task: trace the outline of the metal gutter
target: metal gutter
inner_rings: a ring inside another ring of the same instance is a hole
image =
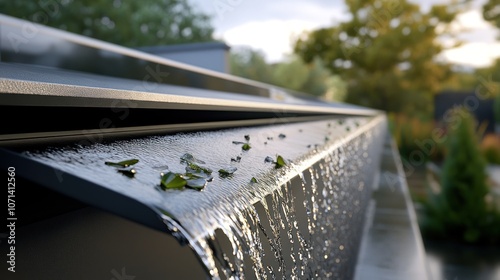
[[[0,117],[11,120],[0,127],[0,144],[15,144],[15,141],[30,142],[53,140],[74,140],[95,135],[106,137],[136,136],[150,134],[245,126],[253,126],[279,122],[284,119],[288,122],[299,122],[314,119],[349,116],[373,116],[381,113],[378,111],[340,103],[329,104],[302,100],[290,102],[278,101],[263,97],[221,92],[155,83],[145,84],[139,81],[29,65],[18,65],[10,63],[0,63]]]

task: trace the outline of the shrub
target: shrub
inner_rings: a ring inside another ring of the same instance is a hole
[[[486,202],[489,189],[487,183],[486,162],[481,152],[475,129],[475,121],[471,114],[464,110],[456,110],[455,113],[460,121],[454,126],[449,127],[449,135],[447,143],[448,152],[445,158],[440,177],[440,193],[430,193],[427,201],[424,205],[424,215],[421,226],[423,235],[429,238],[451,240],[472,244],[500,244],[500,214]]]
[[[445,151],[443,144],[436,142],[432,140],[432,133],[436,126],[434,121],[430,120],[402,115],[397,115],[391,114],[389,117],[390,130],[397,144],[401,157],[409,161],[410,156],[413,151],[420,151],[424,152],[425,160],[441,161],[443,159]],[[429,153],[422,150],[422,147],[418,146],[418,142],[428,141],[433,141],[433,150]]]
[[[497,94],[494,99],[494,103],[493,107],[495,122],[498,125],[500,125],[500,94]]]
[[[481,151],[487,162],[491,164],[500,164],[500,137],[495,134],[486,134],[481,143]]]

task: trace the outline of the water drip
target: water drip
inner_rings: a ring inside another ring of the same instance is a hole
[[[169,232],[181,242],[188,244],[195,252],[211,279],[327,279],[352,276],[360,240],[364,211],[371,192],[371,185],[378,171],[379,154],[386,128],[384,118],[345,118],[342,124],[353,127],[355,122],[360,124],[358,128],[347,131],[341,126],[328,126],[326,121],[283,125],[279,130],[274,126],[259,128],[245,128],[213,132],[170,135],[84,146],[56,147],[45,150],[25,151],[26,156],[100,184],[106,189],[134,198],[155,209],[163,209],[165,213],[159,213]],[[159,183],[158,166],[177,172],[183,171],[185,167],[178,159],[188,151],[214,169],[231,164],[238,168],[232,177],[216,177],[201,191],[187,189],[162,191],[155,188]],[[116,158],[138,158],[137,174],[131,179],[101,165],[104,160]],[[243,153],[240,146],[232,144],[232,140],[258,133],[262,135],[274,135],[273,140],[262,143],[252,143],[252,149]],[[266,156],[275,157],[283,154],[289,165],[278,169],[271,163],[265,161]],[[325,133],[329,133],[329,141],[312,149],[307,147],[324,142]],[[239,162],[230,161],[237,156],[242,157]],[[278,138],[279,133],[285,133],[287,138]]]

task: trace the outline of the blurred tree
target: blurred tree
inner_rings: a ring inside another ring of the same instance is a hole
[[[301,92],[333,101],[342,101],[346,88],[345,84],[339,77],[332,74],[323,64],[320,59],[314,59],[311,63],[306,63],[299,57],[295,55],[292,55],[282,62],[275,65],[273,75],[272,83],[279,86]]]
[[[446,48],[437,41],[441,34],[449,34],[449,25],[463,6],[454,2],[447,5],[435,5],[427,12],[423,12],[418,4],[404,0],[346,0],[351,19],[332,27],[319,29],[310,33],[296,41],[295,50],[306,62],[311,62],[317,57],[321,58],[329,69],[340,75],[348,84],[347,102],[394,112],[430,112],[431,108],[432,94],[439,90],[442,82],[450,76],[451,72],[449,65],[438,62],[437,56]],[[457,41],[452,37],[450,41]]]
[[[489,67],[483,68],[476,70],[476,74],[478,81],[477,89],[479,96],[486,98],[490,98],[494,99],[494,108],[495,122],[496,126],[495,128],[498,132],[500,128],[500,57]]]
[[[186,0],[144,0],[140,1],[124,0],[84,0],[80,1],[72,0],[59,1],[53,0],[42,1],[22,0],[0,0],[0,10],[4,14],[20,18],[109,42],[129,47],[208,41],[212,41],[213,28],[210,22],[210,17],[193,9]]]
[[[500,57],[493,62],[491,66],[483,68],[476,69],[476,75],[479,79],[478,83],[488,87],[489,90],[493,92],[489,93],[492,95],[496,95],[496,93],[500,93]]]
[[[461,91],[468,90],[473,91],[478,85],[478,80],[476,76],[474,71],[466,71],[455,69],[452,73],[450,77],[442,83],[440,87],[443,92],[448,90],[453,91]]]
[[[307,65],[300,57],[294,55],[287,58],[282,62],[274,64],[268,64],[263,53],[244,46],[243,48],[233,48],[230,56],[231,74],[249,79],[271,84],[288,89],[333,101],[342,101],[345,95],[346,87],[345,83],[337,76],[332,75],[330,71],[324,67],[320,60],[316,59]]]
[[[477,69],[475,75],[477,78],[476,93],[479,97],[483,98],[494,99],[494,103],[493,108],[495,120],[495,130],[497,133],[500,132],[500,57],[489,67]]]
[[[254,50],[249,47],[233,47],[230,56],[230,73],[237,76],[265,83],[272,83],[272,66],[267,63],[264,54],[258,50]]]
[[[483,6],[483,18],[487,21],[491,22],[499,28],[500,28],[500,0],[488,0]]]
[[[347,90],[347,85],[345,81],[341,79],[342,78],[338,75],[333,75],[328,78],[326,82],[327,84],[327,90],[325,95],[324,98],[326,101],[335,101],[344,102],[346,98]]]
[[[496,127],[495,128],[496,132],[498,132],[498,126],[500,126],[500,94],[497,94],[494,99],[493,112],[494,110],[494,119]]]
[[[466,109],[458,109],[453,112],[453,121],[449,123],[449,132],[447,144],[447,152],[443,167],[440,173],[440,192],[430,194],[428,201],[424,205],[424,211],[425,215],[422,220],[422,233],[428,237],[445,240],[477,244],[500,244],[500,214],[491,200],[490,189],[487,182],[486,162],[481,152],[476,131],[477,127],[476,120]]]
[[[309,70],[307,65],[303,63],[303,61],[295,57],[291,57],[284,61],[275,65],[273,73],[273,83],[279,86],[295,90],[301,90],[303,86],[309,78]],[[324,92],[324,84],[321,84],[322,88],[319,89],[320,93],[316,95],[322,95]]]

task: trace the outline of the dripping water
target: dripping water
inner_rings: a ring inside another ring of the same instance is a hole
[[[293,163],[297,168],[290,168],[259,179],[260,183],[255,187],[242,189],[254,175],[251,168],[238,168],[243,180],[236,176],[232,183],[214,178],[221,190],[196,193],[192,192],[160,193],[156,190],[144,188],[158,183],[157,170],[146,170],[139,174],[134,181],[124,177],[116,177],[116,183],[108,188],[138,198],[146,205],[161,205],[180,221],[177,225],[168,216],[163,218],[172,235],[189,245],[197,255],[211,279],[315,279],[348,278],[352,275],[360,238],[364,209],[370,194],[370,183],[373,179],[377,168],[368,162],[378,162],[378,155],[382,142],[383,130],[375,126],[369,130],[353,138],[340,139],[341,144],[337,146],[327,146],[311,151],[312,156],[322,154],[321,160],[306,164],[298,160]],[[101,161],[111,154],[118,155],[130,150],[131,156],[141,158],[141,165],[154,150],[159,156],[151,160],[151,166],[159,166],[163,164],[162,158],[174,158],[185,152],[185,146],[201,147],[196,154],[206,161],[211,155],[210,151],[221,149],[215,144],[228,137],[210,136],[216,140],[206,143],[206,136],[196,137],[192,135],[181,139],[154,139],[147,145],[132,142],[129,147],[98,145],[96,151],[89,151],[87,156],[99,156],[93,162]],[[89,169],[87,159],[82,159],[82,147],[74,153],[75,160],[65,159],[64,163],[71,163],[67,170],[91,177],[102,171],[97,167]],[[62,151],[60,156],[51,150],[49,160],[60,163],[62,158],[68,157],[68,151]],[[260,159],[250,166],[260,170],[269,169],[269,164]],[[182,170],[184,166],[169,163],[169,169]],[[241,152],[239,146],[233,145],[224,150]],[[28,155],[47,160],[42,154],[33,153]],[[241,133],[235,134],[230,139],[240,139]],[[195,195],[202,198],[193,203]],[[278,141],[268,141],[267,147]],[[102,178],[96,177],[95,181],[103,182]],[[184,145],[174,145],[181,140]],[[294,139],[288,134],[286,139]],[[244,156],[241,165],[246,162]]]

